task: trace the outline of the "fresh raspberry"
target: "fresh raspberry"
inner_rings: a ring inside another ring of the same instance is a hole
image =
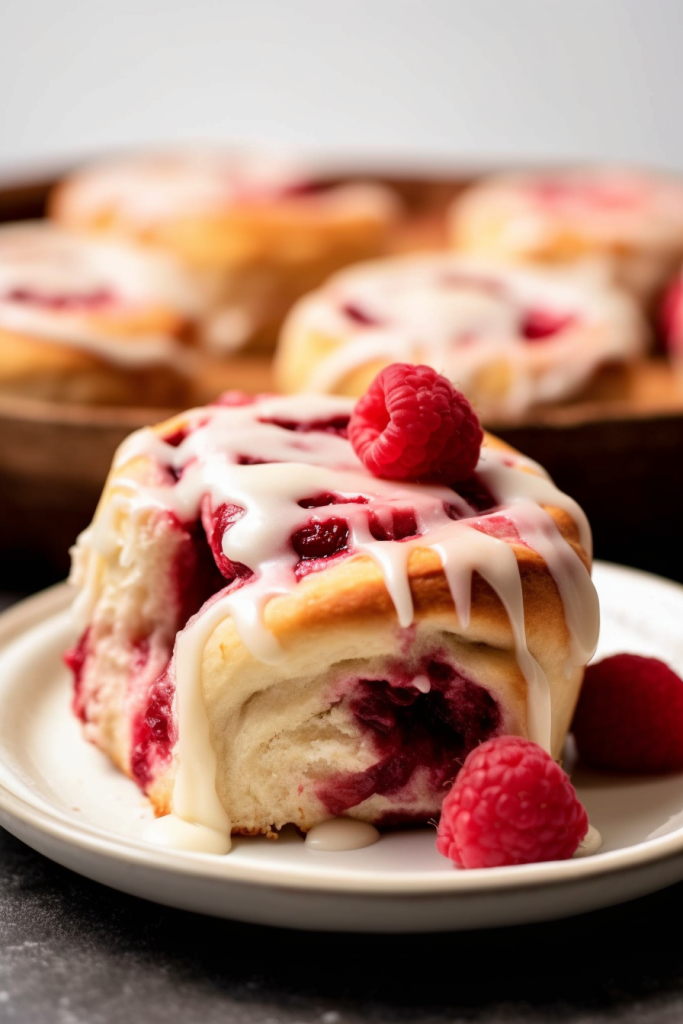
[[[396,363],[382,370],[356,405],[349,424],[349,438],[357,454],[368,470],[376,476],[391,479],[432,481],[450,484],[470,478],[477,464],[483,433],[475,413],[466,398],[445,378],[430,367]]]
[[[630,654],[618,654],[588,667],[586,673],[572,728],[580,756],[588,766],[615,772],[642,773],[659,773],[683,771],[683,680],[659,659]]]
[[[683,280],[678,279],[668,288],[662,303],[661,316],[662,330],[668,351],[680,356],[683,349]]]
[[[478,868],[566,859],[572,856],[588,829],[588,818],[567,775],[540,746],[522,737],[504,736],[487,740],[469,754],[443,804],[437,842],[437,850],[460,867]]]

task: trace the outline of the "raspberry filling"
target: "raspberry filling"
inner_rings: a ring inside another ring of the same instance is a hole
[[[564,314],[539,308],[529,310],[525,315],[521,328],[524,339],[531,343],[548,340],[571,326],[575,326],[576,318],[573,314]]]
[[[232,526],[245,514],[245,510],[240,506],[223,504],[212,512],[210,504],[210,499],[207,495],[202,501],[202,522],[208,543],[216,565],[223,578],[222,585],[225,586],[225,581],[232,582],[237,578],[247,578],[254,574],[251,569],[239,562],[232,562],[225,554],[223,550],[223,537]]]
[[[368,327],[381,326],[382,321],[357,304],[348,302],[342,305],[341,310],[344,316],[358,326]]]
[[[85,702],[83,692],[83,675],[84,667],[87,656],[90,626],[83,633],[77,643],[65,653],[63,659],[66,666],[73,674],[73,688],[72,709],[75,715],[82,721],[86,721],[85,708]]]
[[[313,520],[306,526],[295,532],[291,539],[292,546],[303,561],[327,559],[348,550],[349,528],[347,521],[338,517],[331,517],[324,520]],[[374,539],[381,541],[398,541],[408,539],[419,535],[414,511],[410,509],[391,509],[388,514],[381,519],[375,511],[369,511],[368,516],[369,531]],[[311,568],[298,566],[297,571],[299,575],[304,574]]]
[[[322,195],[328,192],[334,187],[332,183],[328,182],[310,179],[304,179],[284,186],[277,191],[277,197],[285,199],[296,199]]]
[[[346,550],[348,546],[349,530],[347,522],[342,518],[332,517],[322,521],[314,521],[294,533],[291,539],[292,546],[302,560],[325,559]]]
[[[471,477],[458,483],[456,493],[462,497],[465,501],[479,513],[487,512],[496,507],[498,503],[480,476],[475,472]],[[453,515],[452,518],[460,518],[460,515]]]
[[[338,504],[356,503],[361,504],[366,504],[370,501],[367,497],[360,495],[352,496],[330,493],[325,493],[314,497],[301,499],[298,504],[302,509],[315,508]]]
[[[153,765],[167,764],[170,759],[173,746],[177,738],[177,730],[172,711],[175,687],[167,669],[153,684],[150,689],[144,713],[134,726],[131,759],[131,768],[133,776],[141,788],[145,789],[154,777]]]
[[[300,559],[294,570],[297,579],[323,567],[332,559],[353,553],[349,538],[349,522],[342,516],[311,516],[310,521],[291,535],[290,543]],[[228,530],[246,513],[240,506],[223,504],[213,511],[209,498],[205,497],[202,504],[202,524],[217,568],[228,583],[241,579],[246,582],[254,573],[247,565],[229,560],[223,550],[223,539]],[[373,539],[380,541],[400,541],[418,537],[420,533],[414,510],[410,508],[391,507],[380,512],[368,509],[368,528]],[[478,513],[485,513],[496,507],[496,501],[480,478],[476,475],[458,485],[457,491]],[[303,509],[315,509],[347,504],[367,505],[371,499],[362,495],[344,495],[336,493],[325,493],[300,500],[298,504]],[[506,538],[510,537],[510,523],[506,517],[489,515],[471,525],[483,532]],[[461,509],[455,505],[445,505],[449,518],[456,520],[464,518]]]
[[[336,435],[343,438],[347,437],[348,424],[350,417],[345,415],[323,420],[307,421],[299,421],[279,419],[260,419],[259,422],[273,425],[289,431],[302,433],[317,432]]]
[[[530,189],[532,195],[537,202],[548,207],[574,209],[578,207],[620,211],[634,207],[644,199],[644,187],[633,181],[574,181],[548,177],[535,181]]]
[[[485,740],[497,734],[501,728],[500,708],[488,691],[468,678],[453,666],[435,658],[423,663],[413,679],[400,672],[394,679],[358,680],[341,701],[365,736],[377,756],[376,762],[364,771],[338,774],[316,786],[316,794],[332,816],[340,815],[374,795],[395,797],[400,793],[410,802],[411,790],[419,786],[422,797],[425,783],[439,804],[446,788],[455,777],[468,753]],[[416,820],[422,820],[424,814],[416,814]]]
[[[166,641],[166,649],[162,656],[166,663],[163,670],[152,683],[132,726],[131,770],[136,781],[144,789],[156,775],[155,767],[168,764],[176,738],[176,727],[172,712],[175,683],[168,673],[173,641],[172,635]],[[217,571],[209,549],[203,540],[201,523],[183,525],[170,516],[168,526],[183,533],[172,566],[169,600],[175,600],[175,620],[178,628],[182,628],[210,597],[225,587],[225,581]],[[151,638],[142,638],[134,644],[134,653],[131,664],[131,691],[134,695],[136,677],[143,683],[145,670],[151,653]]]
[[[51,311],[66,312],[86,312],[95,311],[112,304],[117,300],[112,290],[104,287],[95,289],[89,292],[80,294],[46,294],[30,288],[18,287],[12,289],[3,296],[3,300],[23,305],[36,307]]]
[[[166,444],[172,447],[179,447],[186,438],[191,432],[189,425],[185,425],[171,434],[164,437],[163,439]]]

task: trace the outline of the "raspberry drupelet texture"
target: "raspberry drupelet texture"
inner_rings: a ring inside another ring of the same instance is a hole
[[[437,842],[438,851],[462,868],[482,868],[566,859],[571,857],[588,831],[588,818],[566,773],[540,746],[522,737],[502,736],[486,741],[469,754],[443,804]]]
[[[683,771],[683,680],[659,659],[624,653],[612,656],[587,668],[572,728],[580,757],[588,766],[608,771],[634,773],[661,773]]]
[[[475,470],[483,438],[483,433],[476,415],[467,399],[444,377],[428,366],[395,363],[381,371],[358,402],[349,424],[349,438],[356,452],[368,470],[379,478],[439,482],[447,485],[468,479]]]

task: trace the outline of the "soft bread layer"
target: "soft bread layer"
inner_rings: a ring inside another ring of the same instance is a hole
[[[301,653],[293,657],[287,674],[259,672],[259,666],[242,665],[238,676],[227,660],[217,636],[204,663],[204,697],[211,711],[212,739],[219,758],[218,793],[237,830],[265,830],[292,822],[305,830],[331,813],[316,795],[316,787],[342,773],[355,773],[371,768],[379,758],[370,737],[363,733],[343,705],[344,686],[356,678],[380,679],[391,674],[398,639],[393,624],[386,622],[327,630],[324,647],[325,669],[321,669],[321,645],[301,643]],[[455,635],[431,622],[419,624],[409,651],[418,672],[421,656],[438,652],[489,691],[502,705],[505,732],[523,732],[525,719],[524,684],[507,654],[491,650],[484,662],[474,646],[462,643]],[[389,812],[427,816],[438,812],[442,796],[419,785],[419,773],[401,793],[388,797],[376,794],[354,806],[353,816],[374,822]]]
[[[112,364],[76,347],[39,338],[22,335],[0,329],[0,392],[59,402],[112,405],[171,406],[184,400],[189,389],[186,375],[166,365],[136,367],[129,370]],[[135,344],[127,339],[125,344]]]
[[[184,542],[184,536],[154,509],[133,519],[124,513],[115,516],[114,526],[120,542],[110,558],[91,562],[87,570],[97,575],[98,593],[97,606],[90,622],[85,642],[87,657],[77,688],[77,702],[84,710],[85,736],[107,753],[122,770],[131,775],[132,737],[131,721],[142,708],[133,708],[134,703],[144,704],[149,688],[168,663],[179,623],[179,612],[171,569],[176,563],[179,547]],[[74,551],[73,575],[81,573],[80,551],[77,547]],[[149,657],[143,661],[140,656],[141,647],[149,644]],[[135,544],[135,554],[131,558],[130,542]]]

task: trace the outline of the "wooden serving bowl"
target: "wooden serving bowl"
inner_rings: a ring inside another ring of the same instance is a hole
[[[513,427],[503,427],[495,432],[546,467],[560,487],[576,498],[586,511],[593,526],[597,556],[683,579],[683,558],[677,532],[683,519],[683,390],[664,359],[651,358],[625,370],[605,370],[579,400],[541,410]],[[68,570],[68,549],[91,518],[116,447],[133,429],[159,421],[176,410],[76,406],[0,396],[0,554],[3,570],[0,586],[27,591],[63,578]],[[439,177],[392,175],[380,172],[339,176],[338,181],[372,177],[386,182],[401,193],[410,215],[395,245],[397,251],[432,248],[444,240],[443,213],[448,203],[476,175],[465,173]],[[0,183],[0,221],[42,217],[55,174],[40,179]],[[233,359],[228,375],[215,383],[254,392],[273,390],[270,363],[262,357]]]

